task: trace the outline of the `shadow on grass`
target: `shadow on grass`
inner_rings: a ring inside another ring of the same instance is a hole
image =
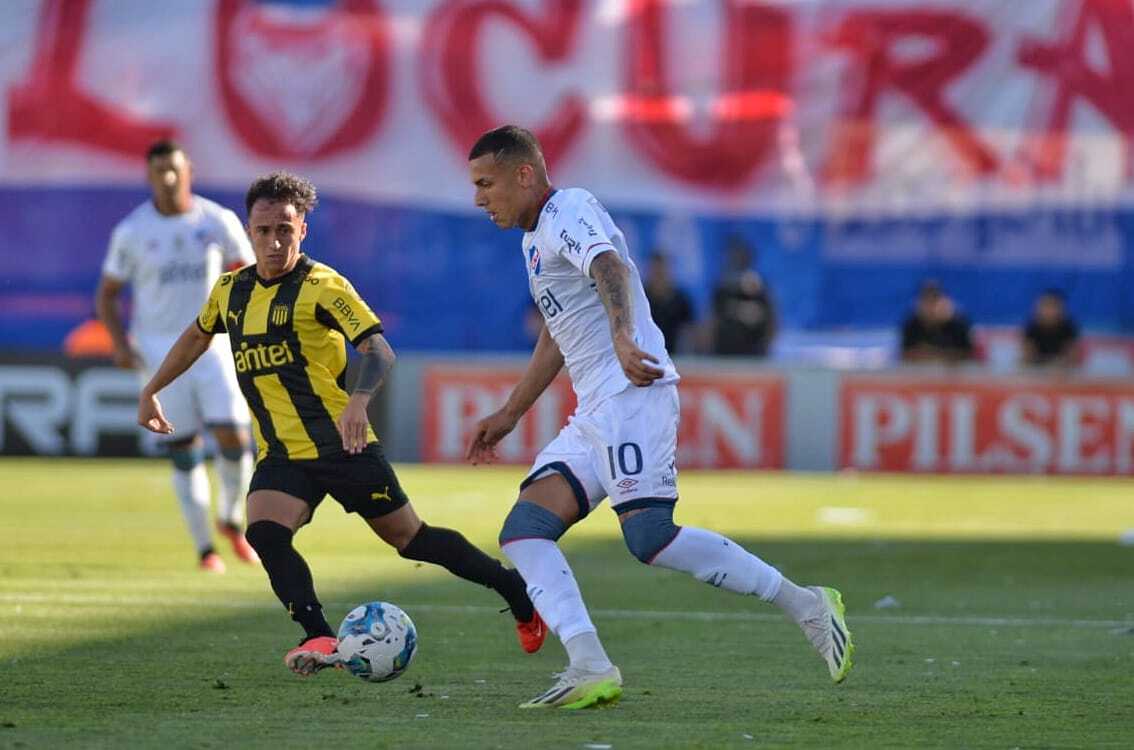
[[[366,684],[338,671],[303,680],[286,672],[281,657],[301,634],[262,586],[237,594],[133,593],[129,582],[76,596],[9,597],[35,626],[53,629],[72,647],[22,655],[0,664],[0,747],[106,746],[223,747],[578,747],[611,744],[615,747],[749,746],[753,743],[821,745],[1102,744],[1120,737],[1130,709],[1128,674],[1134,663],[1134,639],[1123,635],[1121,622],[1134,617],[1134,550],[1112,544],[1072,541],[918,541],[738,539],[797,581],[841,587],[859,643],[859,667],[847,686],[835,689],[797,631],[768,605],[713,589],[672,572],[648,569],[632,559],[618,540],[565,542],[567,552],[608,648],[628,678],[625,700],[613,709],[577,714],[519,712],[514,705],[543,689],[565,660],[554,638],[535,657],[522,655],[494,594],[426,567],[405,566],[368,584],[334,582],[319,587],[332,624],[356,603],[380,598],[403,605],[419,627],[420,651],[404,678],[382,685]],[[84,626],[110,627],[121,618],[121,635],[85,640]],[[132,625],[139,609],[153,614],[152,624]],[[393,554],[376,543],[376,559]],[[897,606],[874,608],[886,598]]]

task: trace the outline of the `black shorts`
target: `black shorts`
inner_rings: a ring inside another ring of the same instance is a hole
[[[369,443],[361,453],[353,455],[344,452],[334,457],[298,460],[269,456],[258,462],[250,484],[249,493],[259,490],[275,490],[300,498],[310,506],[312,514],[328,493],[347,510],[368,519],[386,515],[406,505],[408,500],[399,483],[394,471],[377,443]]]

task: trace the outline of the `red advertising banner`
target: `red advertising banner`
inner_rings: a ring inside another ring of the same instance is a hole
[[[680,387],[681,407],[678,462],[680,468],[728,468],[773,469],[784,467],[784,384],[780,375],[697,374],[683,375]],[[455,363],[427,367],[423,383],[423,420],[421,458],[427,462],[462,462],[469,435],[477,420],[501,406],[522,374],[522,367],[481,369]],[[552,384],[514,431],[500,445],[497,452],[504,463],[530,463],[541,448],[556,435],[576,406],[569,381],[561,377]]]
[[[1074,383],[1018,381],[979,382],[949,381],[909,377],[852,377],[842,379],[839,400],[840,423],[839,466],[868,470],[954,473],[1134,474],[1134,387],[1110,383]]]

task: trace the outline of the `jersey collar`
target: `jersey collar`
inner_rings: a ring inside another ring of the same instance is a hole
[[[549,185],[542,196],[539,202],[539,206],[532,225],[530,228],[525,228],[525,232],[533,232],[537,228],[544,209],[547,203],[550,199],[558,190]]]
[[[297,262],[292,270],[282,275],[271,280],[264,280],[255,270],[255,263],[251,266],[256,277],[257,283],[263,287],[269,287],[274,286],[290,278],[313,265],[309,258],[305,254],[301,253]]]

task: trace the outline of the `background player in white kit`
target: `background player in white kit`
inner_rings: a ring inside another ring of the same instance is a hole
[[[219,275],[230,266],[254,263],[254,255],[240,221],[233,212],[191,192],[191,165],[184,150],[172,141],[159,141],[150,148],[145,158],[153,199],[137,207],[114,228],[96,297],[96,309],[114,341],[114,362],[120,366],[140,370],[143,381],[151,377],[178,336],[194,320]],[[215,465],[220,482],[218,531],[229,539],[237,556],[245,562],[258,563],[258,557],[243,538],[244,499],[252,473],[248,411],[239,389],[228,346],[217,337],[209,351],[181,378],[163,391],[164,412],[182,431],[165,442],[174,465],[174,488],[204,570],[224,573],[224,563],[216,553],[209,524],[210,486],[203,462],[204,446],[200,433],[207,428],[214,434],[220,455]],[[133,306],[129,335],[123,325],[117,299],[127,284],[131,285]]]
[[[853,649],[839,592],[831,588],[799,587],[762,560],[715,532],[673,524],[673,512],[677,499],[676,440],[679,411],[676,370],[666,353],[662,334],[652,320],[642,285],[622,234],[598,201],[585,189],[552,189],[539,144],[529,130],[505,125],[483,135],[471,149],[468,160],[477,203],[500,228],[523,227],[522,249],[532,295],[547,321],[525,373],[502,409],[479,421],[466,454],[473,463],[494,459],[494,449],[566,364],[578,401],[577,411],[555,439],[540,452],[500,533],[501,548],[527,581],[529,594],[544,622],[564,642],[570,666],[550,689],[521,706],[581,708],[619,698],[622,678],[602,647],[570,568],[555,541],[608,496],[630,552],[646,564],[684,571],[711,585],[773,602],[794,620],[827,663],[832,680],[841,683],[850,669]]]

